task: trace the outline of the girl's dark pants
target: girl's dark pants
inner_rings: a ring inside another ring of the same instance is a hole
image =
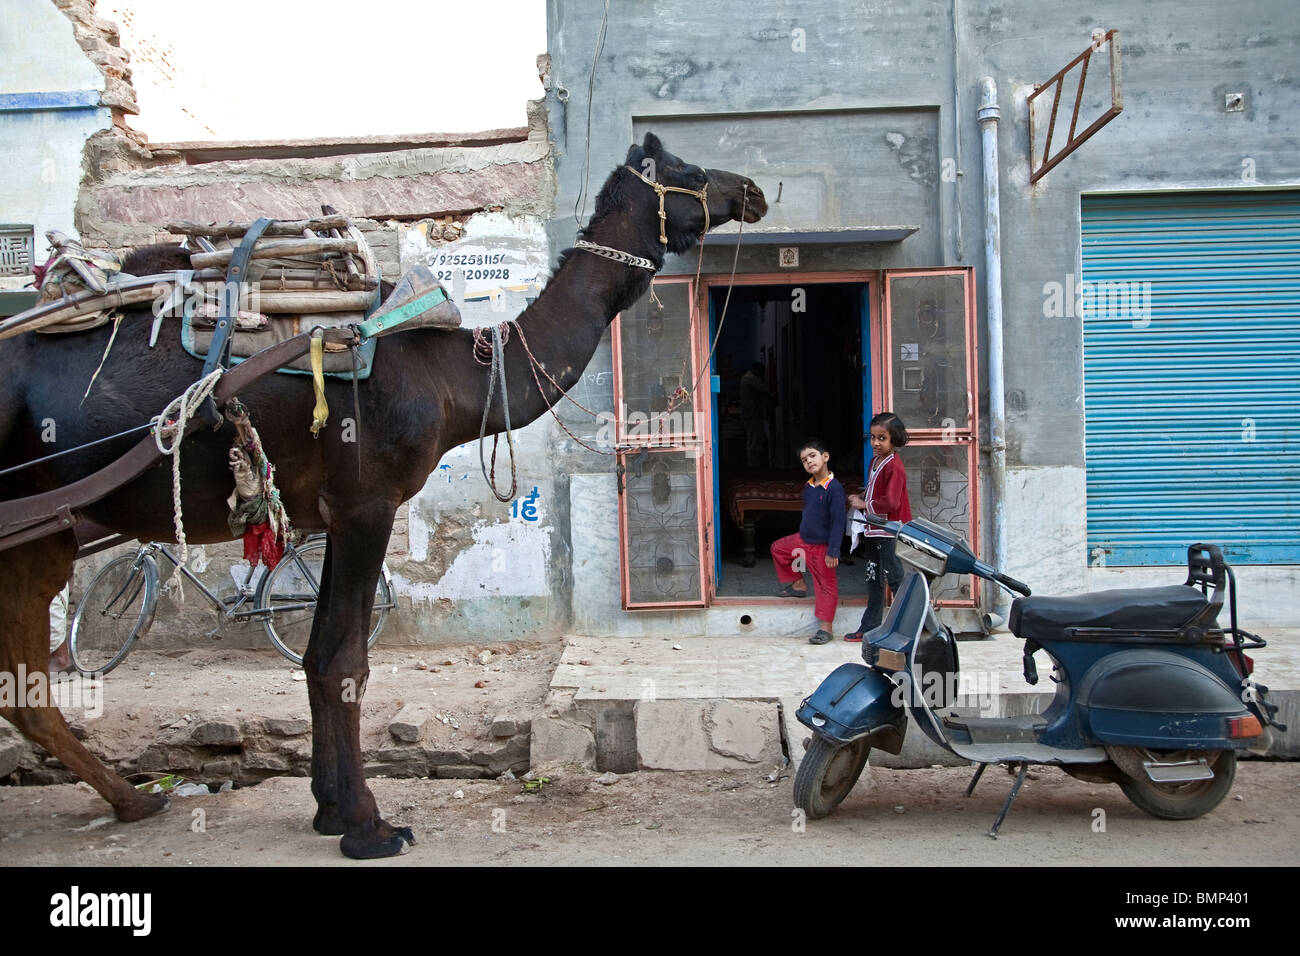
[[[895,539],[891,537],[867,537],[860,553],[866,561],[868,603],[857,632],[865,634],[881,624],[884,612],[884,585],[887,579],[891,592],[897,594],[904,574],[901,562],[895,554]]]

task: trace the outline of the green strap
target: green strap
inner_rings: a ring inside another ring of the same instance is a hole
[[[358,325],[358,330],[363,340],[394,330],[398,326],[415,317],[434,308],[447,299],[446,295],[442,288],[437,288],[412,301],[377,318],[370,319]]]

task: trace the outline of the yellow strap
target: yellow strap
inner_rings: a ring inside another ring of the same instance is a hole
[[[316,330],[312,337],[310,345],[310,355],[312,376],[315,396],[315,405],[313,411],[313,420],[310,429],[311,433],[315,438],[327,422],[329,410],[324,391],[323,370],[323,334],[320,330]]]

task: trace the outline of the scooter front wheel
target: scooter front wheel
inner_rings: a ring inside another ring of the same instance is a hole
[[[811,741],[801,763],[794,782],[794,803],[811,819],[823,818],[831,813],[853,788],[867,762],[871,747],[865,737],[843,745],[836,744],[816,734]]]
[[[1113,748],[1129,752],[1130,762],[1136,762],[1136,772],[1120,764],[1126,775],[1118,785],[1130,801],[1145,812],[1160,819],[1181,820],[1197,818],[1213,810],[1229,793],[1235,776],[1236,752],[1232,750],[1205,751],[1152,752],[1142,748]],[[1183,783],[1156,783],[1150,780],[1140,766],[1143,759],[1154,759],[1165,763],[1204,758],[1214,774],[1213,778]]]

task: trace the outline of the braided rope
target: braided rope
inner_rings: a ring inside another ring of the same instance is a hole
[[[517,474],[515,452],[511,428],[504,357],[507,322],[491,328],[492,340],[486,345],[490,352],[490,376],[485,406],[480,428],[479,447],[481,467],[495,498],[503,503],[514,499],[517,489]],[[483,443],[486,436],[486,428],[498,375],[500,379],[500,387],[511,467],[511,485],[508,493],[502,494],[495,485],[495,468],[499,434],[494,434],[490,471],[484,459]],[[475,329],[475,356],[478,360],[478,346],[482,338]]]
[[[159,424],[154,432],[155,444],[161,454],[171,457],[173,462],[173,494],[174,526],[180,550],[180,561],[183,566],[188,559],[188,545],[184,534],[181,496],[180,449],[185,437],[186,425],[204,401],[211,395],[223,373],[223,369],[217,368],[200,380],[191,384],[182,394],[171,401],[154,421]],[[178,594],[182,594],[178,579]]]
[[[488,366],[492,363],[494,352],[493,338],[488,335],[493,332],[493,327],[478,327],[472,330],[473,346],[473,355],[477,363],[484,366]],[[504,322],[495,327],[500,332],[502,349],[509,339],[509,322]]]
[[[537,374],[539,369],[560,395],[585,412],[598,420],[599,416],[572,397],[559,385],[532,353],[528,345],[522,328],[516,320],[511,323],[515,326],[528,359],[539,393],[545,402],[545,393]],[[618,449],[606,450],[593,447],[574,435],[556,413],[554,405],[548,402],[548,409],[557,423],[572,440],[593,453],[605,455],[618,455]]]

